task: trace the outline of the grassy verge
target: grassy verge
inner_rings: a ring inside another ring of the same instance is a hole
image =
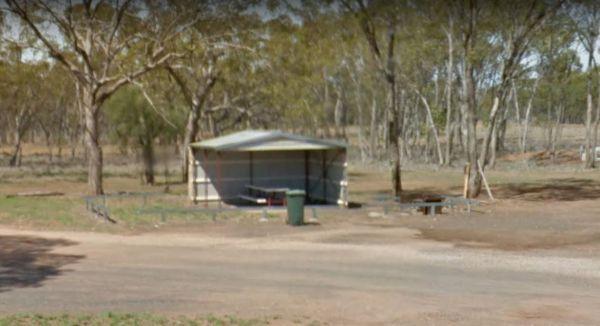
[[[52,315],[28,314],[19,314],[0,317],[0,326],[15,326],[42,325],[46,326],[79,325],[120,325],[138,325],[142,326],[159,325],[205,325],[226,326],[230,325],[249,326],[268,325],[269,319],[243,319],[231,316],[218,317],[212,315],[201,317],[168,317],[164,316],[140,313],[131,314],[129,313],[122,314],[116,313],[105,313],[103,314],[90,314],[80,315],[74,314]]]
[[[107,196],[106,200],[96,199],[96,203],[100,204],[108,209],[110,217],[118,223],[110,223],[101,218],[96,218],[94,214],[86,209],[86,202],[82,197],[76,196],[44,197],[12,197],[0,196],[0,224],[12,227],[51,230],[64,230],[95,231],[115,233],[142,232],[172,227],[201,225],[205,223],[212,223],[217,220],[226,220],[237,221],[258,219],[258,215],[240,210],[223,211],[205,210],[198,206],[192,206],[184,195],[148,195],[145,199],[141,196]]]
[[[56,226],[69,229],[76,229],[93,225],[92,220],[84,216],[85,209],[79,199],[63,197],[41,197],[37,198],[29,197],[0,197],[0,223],[15,226],[36,226],[42,228],[52,228]]]

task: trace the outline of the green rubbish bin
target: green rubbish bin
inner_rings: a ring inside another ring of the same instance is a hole
[[[290,190],[286,192],[287,213],[288,215],[287,223],[294,226],[304,225],[304,210],[305,192],[301,190]]]

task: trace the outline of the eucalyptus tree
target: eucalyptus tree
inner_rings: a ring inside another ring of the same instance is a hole
[[[48,67],[47,63],[31,64],[18,61],[6,63],[0,71],[0,106],[2,109],[2,114],[7,120],[7,129],[12,129],[14,146],[9,162],[9,166],[19,166],[21,163],[23,139],[25,134],[29,131],[34,124],[37,114],[46,108],[50,87],[44,80],[48,73]]]
[[[221,63],[241,51],[253,51],[252,46],[248,44],[248,39],[255,21],[245,10],[255,3],[246,1],[212,1],[189,1],[190,5],[193,5],[200,9],[201,14],[194,23],[181,36],[173,45],[173,49],[182,54],[181,59],[166,66],[167,71],[178,86],[188,107],[187,117],[181,150],[182,176],[183,180],[187,180],[188,170],[188,148],[191,143],[198,140],[200,118],[206,117],[203,111],[208,98],[217,81],[221,78]],[[234,76],[226,76],[226,78],[237,78]]]
[[[156,162],[155,145],[158,138],[170,134],[172,135],[177,132],[177,127],[168,123],[163,117],[155,112],[151,105],[142,93],[140,89],[131,85],[121,89],[110,99],[105,104],[108,120],[110,123],[110,134],[115,141],[123,148],[133,148],[139,151],[142,167],[142,179],[145,184],[153,185],[155,182],[155,166]]]
[[[469,178],[468,197],[475,197],[479,195],[482,185],[481,172],[490,164],[490,152],[496,150],[496,146],[490,147],[497,134],[499,113],[506,109],[505,104],[510,92],[511,82],[519,73],[522,61],[527,54],[533,36],[546,21],[550,17],[561,7],[564,1],[553,1],[549,3],[535,0],[523,1],[495,2],[484,2],[476,0],[469,0],[464,2],[457,3],[456,10],[461,36],[462,46],[461,50],[463,58],[461,75],[467,125],[467,161],[470,168]],[[495,81],[492,85],[482,84],[478,87],[485,86],[491,90],[491,105],[487,119],[487,125],[480,151],[477,147],[476,125],[479,108],[476,87],[477,83],[473,64],[477,55],[482,55],[475,50],[486,43],[490,46],[497,47],[499,53],[497,57],[492,57],[497,65],[497,72],[487,79]],[[493,26],[485,25],[494,19],[498,22]]]
[[[407,94],[415,94],[414,102],[415,111],[424,109],[423,127],[426,132],[425,151],[424,156],[425,162],[436,161],[438,165],[444,165],[445,157],[439,130],[444,119],[452,120],[450,104],[441,102],[453,100],[443,96],[444,91],[451,95],[448,85],[452,86],[452,73],[446,74],[448,70],[446,59],[447,53],[445,42],[447,38],[440,26],[445,26],[439,20],[448,18],[433,6],[434,2],[420,2],[413,14],[403,19],[407,32],[398,35],[402,45],[397,52],[400,58],[400,73],[402,86],[409,88]],[[404,131],[410,128],[421,127],[412,123],[405,122]],[[449,141],[450,125],[447,125],[446,141]],[[446,88],[441,90],[440,84],[446,79]],[[409,109],[407,104],[405,111]]]
[[[80,122],[77,118],[78,114],[74,97],[75,88],[72,80],[65,71],[62,66],[54,64],[50,66],[45,76],[38,76],[38,80],[43,84],[42,91],[35,97],[44,101],[44,106],[35,114],[35,126],[43,133],[47,148],[49,161],[52,162],[54,157],[53,152],[53,147],[57,146],[57,157],[61,159],[63,146],[70,137],[67,132],[79,128]],[[60,84],[60,88],[55,86]]]
[[[557,146],[561,135],[562,124],[568,107],[575,104],[571,101],[573,95],[570,91],[570,85],[581,68],[574,47],[576,36],[572,28],[567,28],[569,17],[562,12],[552,20],[548,22],[533,45],[539,57],[539,69],[541,73],[538,77],[539,92],[537,106],[541,108],[547,108],[543,118],[547,135],[546,149],[550,152],[551,159],[555,159]]]
[[[455,83],[455,45],[456,39],[455,20],[455,16],[452,12],[453,6],[450,4],[444,7],[444,14],[438,15],[440,23],[438,27],[442,30],[447,42],[447,56],[445,66],[445,86],[444,90],[445,96],[445,128],[446,144],[444,152],[444,165],[448,166],[452,164],[454,149],[455,134],[457,135],[459,124],[459,111],[454,107],[455,97],[453,94]]]
[[[344,95],[345,84],[344,75],[345,63],[341,46],[335,46],[341,41],[337,38],[339,29],[337,17],[324,14],[304,17],[302,25],[286,17],[279,17],[266,22],[264,28],[265,44],[257,53],[263,65],[263,71],[270,75],[263,85],[266,93],[271,98],[270,102],[279,112],[278,118],[291,129],[314,134],[320,132],[325,136],[331,136],[332,123],[335,123],[335,104],[337,104],[339,118],[341,108],[339,103],[348,100]]]
[[[199,12],[194,2],[184,3],[180,1],[83,0],[79,2],[72,2],[37,0],[5,0],[8,5],[7,11],[19,18],[22,23],[35,37],[41,46],[45,48],[51,58],[65,67],[75,81],[78,90],[76,96],[84,112],[85,124],[85,135],[88,157],[88,176],[89,192],[96,195],[104,193],[102,180],[103,156],[100,141],[101,132],[99,122],[103,103],[119,89],[152,70],[181,56],[168,45],[190,26],[196,22]]]
[[[568,9],[578,38],[579,42],[585,51],[587,56],[587,72],[586,95],[586,105],[585,124],[586,128],[585,147],[585,168],[593,168],[595,164],[595,145],[597,132],[592,132],[598,128],[598,117],[594,123],[593,119],[593,109],[594,105],[593,94],[594,85],[593,84],[595,68],[597,64],[595,57],[596,50],[599,46],[600,38],[600,2],[592,0],[590,1],[582,0],[584,1],[572,1]],[[597,109],[599,111],[596,115],[600,118],[600,104]]]
[[[402,191],[401,174],[401,145],[398,138],[402,133],[401,129],[403,125],[401,110],[399,106],[399,98],[397,62],[395,55],[397,44],[397,36],[401,23],[401,14],[409,9],[403,2],[370,1],[358,0],[354,1],[348,0],[343,0],[342,3],[347,10],[355,15],[360,25],[367,43],[376,62],[378,71],[382,74],[387,84],[390,99],[388,109],[388,128],[392,169],[392,189],[395,197],[399,197]],[[382,40],[381,34],[385,35]]]

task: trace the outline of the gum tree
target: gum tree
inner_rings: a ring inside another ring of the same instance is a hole
[[[169,49],[169,44],[183,31],[196,22],[198,11],[179,2],[115,0],[84,0],[80,2],[35,0],[5,0],[8,6],[7,11],[16,16],[54,60],[65,67],[77,85],[76,96],[84,112],[85,139],[88,155],[88,185],[90,194],[97,195],[104,193],[102,178],[103,158],[100,141],[101,133],[99,121],[104,103],[119,89],[147,73],[177,58],[180,55]]]

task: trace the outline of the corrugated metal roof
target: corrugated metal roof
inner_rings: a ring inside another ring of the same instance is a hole
[[[191,144],[190,147],[197,148],[202,148],[223,151],[272,151],[295,150],[319,150],[339,148],[346,148],[346,144],[338,141],[313,138],[284,132],[276,130],[272,131],[264,130],[247,130]]]

